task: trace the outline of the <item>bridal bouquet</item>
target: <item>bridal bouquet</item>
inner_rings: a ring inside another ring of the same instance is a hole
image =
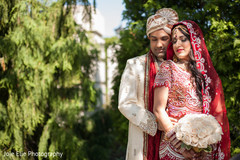
[[[181,118],[175,126],[174,129],[177,139],[182,141],[183,142],[182,147],[187,149],[191,149],[192,147],[195,151],[199,152],[203,150],[206,152],[211,152],[212,150],[211,145],[217,143],[221,140],[223,132],[221,127],[217,120],[211,115],[203,114],[188,114]]]

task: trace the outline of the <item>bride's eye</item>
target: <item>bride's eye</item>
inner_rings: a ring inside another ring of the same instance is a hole
[[[186,36],[185,38],[181,39],[182,42],[186,42],[187,40]]]

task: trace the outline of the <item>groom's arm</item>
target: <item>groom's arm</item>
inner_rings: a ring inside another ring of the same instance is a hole
[[[137,71],[139,70],[133,67],[137,67],[133,60],[131,59],[129,60],[128,60],[124,71],[122,75],[119,92],[119,104],[118,108],[123,115],[132,123],[138,127],[145,132],[153,136],[156,134],[158,126],[157,125],[156,118],[153,113],[152,113],[144,108],[144,106],[141,106],[141,103],[139,103],[139,92],[139,85],[143,85],[144,84],[139,84],[138,78],[139,78]]]

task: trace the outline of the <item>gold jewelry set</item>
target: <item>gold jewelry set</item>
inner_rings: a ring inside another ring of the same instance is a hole
[[[188,35],[189,35],[188,28],[187,30],[186,26],[182,25],[179,25],[175,27],[172,31],[173,34],[176,34],[178,29],[180,29],[185,33]]]

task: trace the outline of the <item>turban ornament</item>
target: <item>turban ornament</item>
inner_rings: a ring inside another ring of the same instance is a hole
[[[148,38],[150,34],[151,33],[160,29],[164,29],[168,34],[171,34],[171,29],[173,25],[174,24],[178,22],[178,15],[176,11],[170,8],[165,8],[158,10],[155,14],[149,17],[147,21],[147,29],[146,31]]]

